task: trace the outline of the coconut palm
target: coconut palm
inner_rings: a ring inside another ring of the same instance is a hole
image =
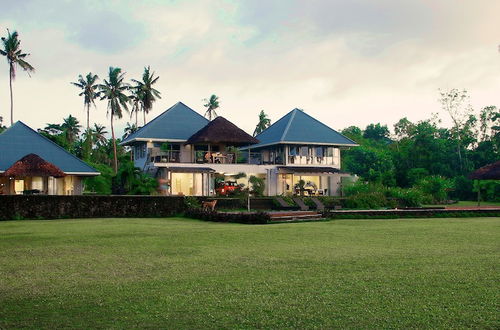
[[[135,124],[137,128],[138,126],[138,113],[143,110],[141,109],[143,108],[141,100],[142,98],[142,91],[139,85],[137,85],[131,87],[131,95],[129,96],[131,105],[132,107],[130,115],[132,117],[135,113]]]
[[[124,136],[123,134],[122,139],[125,139],[130,135],[134,133],[138,130],[138,128],[135,124],[127,122],[127,124],[125,128],[124,129]]]
[[[98,76],[93,74],[90,72],[84,77],[80,74],[77,82],[72,82],[70,83],[82,90],[79,96],[84,96],[84,106],[87,111],[87,129],[90,129],[89,114],[91,105],[95,105],[95,100],[99,97],[98,84],[97,85]]]
[[[160,76],[154,77],[155,73],[150,71],[150,66],[144,68],[144,72],[143,74],[142,81],[132,79],[133,82],[137,84],[135,88],[139,89],[136,96],[140,98],[144,119],[144,125],[146,125],[146,115],[152,110],[153,104],[157,98],[161,98],[159,91],[153,88],[153,86],[158,80]]]
[[[20,48],[20,42],[19,38],[17,31],[15,31],[11,34],[7,28],[8,36],[6,37],[2,37],[3,49],[0,49],[0,55],[6,56],[9,66],[9,85],[10,89],[11,111],[11,126],[14,122],[13,115],[13,100],[12,81],[15,80],[16,74],[17,64],[29,74],[35,70],[32,65],[25,61],[25,58],[30,55],[22,52]]]
[[[4,117],[0,116],[0,133],[6,129],[6,128],[3,124],[3,118]]]
[[[104,79],[104,84],[100,84],[99,87],[101,94],[101,100],[107,100],[108,102],[107,109],[110,116],[114,160],[113,167],[116,174],[117,172],[118,166],[116,142],[114,130],[114,119],[115,117],[119,119],[123,117],[123,110],[128,111],[129,96],[125,94],[131,86],[124,82],[124,74],[120,68],[110,67],[108,80]]]
[[[259,134],[270,126],[271,122],[271,121],[264,112],[262,109],[259,115],[259,121],[254,131],[253,136],[255,136],[258,134]]]
[[[62,128],[67,141],[71,146],[77,139],[80,132],[81,126],[77,118],[72,116],[73,115],[69,115],[68,117],[63,119],[63,123],[60,128]]]
[[[203,101],[207,103],[203,106],[207,108],[205,115],[206,117],[208,114],[208,118],[211,122],[213,116],[214,120],[218,115],[215,111],[219,106],[219,97],[214,94],[212,95],[211,95],[209,99],[204,99]]]
[[[106,144],[107,140],[106,136],[105,135],[109,133],[105,130],[105,126],[104,125],[94,124],[94,129],[93,127],[92,132],[96,145],[101,146]]]

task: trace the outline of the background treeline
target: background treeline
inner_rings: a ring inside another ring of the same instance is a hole
[[[343,129],[342,133],[360,144],[360,147],[343,151],[342,168],[362,177],[357,188],[348,187],[347,194],[370,190],[384,191],[391,187],[410,188],[429,197],[423,200],[428,203],[439,203],[449,198],[457,200],[473,200],[476,196],[477,189],[481,189],[484,200],[496,201],[500,200],[500,186],[497,181],[485,181],[477,182],[467,179],[467,175],[476,169],[499,160],[500,130],[500,114],[496,106],[488,106],[476,112],[470,105],[467,92],[454,89],[440,93],[440,101],[445,115],[449,117],[453,123],[451,128],[443,127],[438,115],[434,115],[430,118],[416,122],[403,118],[393,125],[392,135],[387,126],[379,123],[369,125],[364,129],[354,126]],[[367,188],[363,183],[380,188]]]

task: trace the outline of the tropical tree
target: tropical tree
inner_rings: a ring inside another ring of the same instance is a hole
[[[214,94],[212,94],[209,99],[204,99],[203,101],[207,103],[203,106],[207,108],[207,109],[205,113],[205,117],[206,115],[210,121],[218,116],[215,110],[219,108],[219,97]]]
[[[266,129],[271,125],[271,121],[267,116],[263,110],[262,109],[259,115],[259,120],[254,131],[253,136],[255,136],[258,134],[259,134]]]
[[[131,87],[131,95],[129,96],[131,105],[132,107],[130,115],[132,117],[135,113],[135,126],[138,127],[138,113],[143,110],[141,99],[142,97],[142,92],[140,86],[136,85]]]
[[[113,166],[115,173],[117,173],[118,166],[117,151],[114,127],[114,119],[115,117],[119,119],[123,117],[123,110],[128,111],[129,96],[125,93],[129,90],[130,86],[124,82],[124,77],[125,75],[120,68],[110,67],[109,69],[108,80],[104,79],[104,84],[100,84],[99,87],[101,94],[101,100],[107,100],[108,102],[107,108],[108,110],[107,114],[110,115],[110,120],[112,137],[114,161]]]
[[[78,120],[77,118],[72,116],[73,115],[69,115],[68,117],[63,119],[63,124],[59,127],[61,127],[69,144],[72,145],[78,138],[79,133],[82,126],[80,125]]]
[[[98,146],[102,146],[106,144],[107,140],[106,136],[104,135],[108,134],[104,125],[94,124],[94,128],[92,130],[93,137],[95,142]]]
[[[124,136],[123,134],[122,139],[124,139],[128,137],[130,135],[134,133],[138,130],[138,128],[135,124],[127,122],[127,124],[125,128],[124,129]]]
[[[445,91],[439,90],[440,94],[440,102],[443,110],[448,113],[453,122],[453,126],[451,132],[453,137],[457,142],[457,153],[459,161],[460,171],[464,170],[463,150],[464,144],[463,137],[464,139],[464,129],[473,110],[469,102],[469,96],[467,90],[450,89],[452,90]]]
[[[21,52],[23,51],[20,48],[20,42],[17,30],[12,33],[7,29],[8,34],[7,37],[2,37],[3,49],[0,49],[0,55],[6,56],[9,67],[9,85],[10,89],[11,111],[11,126],[14,122],[13,115],[13,100],[12,81],[15,80],[17,64],[29,74],[35,70],[33,66],[27,62],[26,62],[25,58],[31,54]]]
[[[151,72],[150,66],[144,68],[144,72],[142,77],[142,81],[132,79],[133,82],[138,84],[134,87],[138,89],[137,96],[140,100],[142,107],[143,114],[144,118],[144,126],[146,123],[146,115],[152,110],[153,104],[157,98],[161,98],[159,91],[153,88],[153,86],[158,80],[160,76],[154,77],[155,72]]]
[[[4,117],[0,116],[0,133],[6,129],[6,128],[3,124],[3,118]]]
[[[84,106],[87,111],[87,129],[90,129],[90,122],[89,118],[90,106],[94,105],[95,108],[95,100],[99,97],[98,84],[97,85],[98,76],[93,74],[90,72],[84,77],[80,74],[77,82],[72,82],[70,83],[82,90],[79,96],[84,96]]]

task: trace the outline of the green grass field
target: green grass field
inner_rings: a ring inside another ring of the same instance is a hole
[[[500,328],[500,218],[469,218],[462,219],[356,220],[254,226],[203,222],[186,219],[109,219],[0,222],[0,328],[120,328],[143,327],[180,328],[426,328]]]

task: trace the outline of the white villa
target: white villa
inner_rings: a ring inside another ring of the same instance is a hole
[[[263,179],[265,183],[265,195],[296,194],[296,184],[302,179],[306,184],[306,188],[309,194],[327,195],[333,196],[338,195],[342,177],[351,176],[341,171],[340,149],[357,146],[355,142],[342,135],[299,109],[292,110],[256,137],[252,137],[222,117],[218,117],[211,122],[184,104],[179,102],[161,114],[136,132],[125,139],[121,144],[132,148],[135,165],[158,179],[162,193],[166,195],[182,195],[211,196],[216,194],[216,181],[231,181],[248,185],[248,177],[255,176]],[[242,178],[240,173],[245,173],[246,177]]]

